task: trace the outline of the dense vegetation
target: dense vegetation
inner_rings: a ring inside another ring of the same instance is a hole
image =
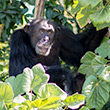
[[[80,95],[77,93],[71,96],[67,97],[67,94],[58,87],[57,85],[48,83],[49,75],[44,73],[45,71],[40,64],[35,66],[31,69],[27,68],[24,70],[23,74],[19,75],[15,78],[16,77],[8,77],[8,72],[9,50],[9,41],[11,33],[17,28],[21,27],[27,22],[31,19],[33,19],[34,8],[31,14],[29,6],[31,5],[34,7],[35,1],[29,0],[1,0],[0,3],[0,81],[1,79],[0,86],[0,109],[3,110],[28,110],[38,108],[38,110],[43,110],[43,109],[47,110],[51,109],[60,110],[68,108],[66,107],[73,108],[77,108],[86,101],[86,104],[79,110],[88,110],[94,108],[97,110],[110,110],[110,102],[109,104],[110,98],[110,64],[109,60],[110,56],[110,43],[109,38],[105,38],[99,47],[95,51],[95,53],[91,52],[87,52],[81,60],[82,64],[79,69],[79,72],[86,75],[86,80],[83,86],[82,95]],[[44,17],[55,21],[71,28],[76,33],[82,31],[88,23],[92,22],[95,27],[99,30],[105,27],[110,27],[110,0],[46,0],[45,4],[44,13]],[[73,70],[73,67],[68,67]]]

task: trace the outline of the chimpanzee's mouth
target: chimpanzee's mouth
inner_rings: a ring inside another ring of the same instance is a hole
[[[51,48],[53,44],[49,45],[48,45],[40,47],[36,46],[35,50],[37,54],[45,56],[48,56],[50,52]]]

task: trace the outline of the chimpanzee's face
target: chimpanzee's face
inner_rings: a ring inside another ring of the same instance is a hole
[[[40,55],[46,56],[49,55],[51,49],[55,39],[54,37],[55,33],[55,30],[53,22],[46,20],[34,20],[34,21],[30,23],[28,30],[26,30],[29,35],[31,39],[31,43],[33,47],[34,48],[36,53]]]

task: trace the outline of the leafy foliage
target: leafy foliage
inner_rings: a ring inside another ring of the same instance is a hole
[[[20,23],[23,24],[23,19],[22,18],[24,14],[25,14],[28,9],[27,8],[23,2],[21,2],[14,0],[13,1],[7,0],[1,0],[0,3],[0,24],[4,24],[4,28],[2,34],[2,40],[3,38],[6,39],[6,35],[10,35],[11,28],[12,29],[14,29],[15,23],[18,24]]]
[[[45,3],[45,10],[46,8],[45,15],[47,19],[49,19],[54,20],[56,23],[64,25],[71,29],[73,29],[73,27],[72,23],[74,23],[74,24],[78,29],[78,26],[76,20],[72,17],[65,11],[64,7],[61,6],[57,1],[58,0],[47,0]],[[70,6],[73,2],[70,0],[68,0],[70,1],[64,0],[64,3],[67,8],[70,7]]]
[[[95,27],[96,25],[97,29],[97,30],[101,29],[105,27],[109,27],[110,25],[110,16],[109,18],[110,12],[109,10],[110,6],[110,2],[106,0],[105,2],[102,0],[88,0],[90,1],[86,0],[74,0],[74,3],[72,12],[75,13],[76,11],[77,15],[76,18],[77,18],[81,27],[85,26],[88,22],[89,18],[91,20]]]
[[[7,40],[5,43],[4,41],[9,39],[10,34],[14,29],[18,27],[19,24],[23,25],[25,19],[27,21],[29,20],[26,18],[31,16],[30,14],[26,15],[28,9],[25,4],[26,1],[33,6],[36,0],[24,0],[24,2],[21,0],[0,0],[0,34],[2,33],[1,39],[0,46],[0,80],[4,81],[6,82],[0,82],[0,110],[8,109],[13,110],[17,109],[24,110],[36,109],[41,110],[45,109],[46,110],[53,109],[62,110],[68,107],[73,109],[77,108],[84,103],[84,98],[87,103],[79,110],[88,110],[92,108],[105,110],[110,109],[110,67],[109,60],[104,58],[110,58],[110,45],[109,41],[105,40],[95,51],[98,55],[91,52],[87,52],[81,60],[82,64],[79,69],[79,72],[87,76],[83,88],[82,92],[84,96],[77,93],[67,97],[67,94],[63,91],[55,84],[48,83],[49,75],[44,73],[46,72],[41,65],[38,65],[32,68],[33,69],[26,68],[23,73],[16,77],[12,77],[7,78],[8,75],[7,69],[8,67],[9,50]],[[76,17],[81,27],[84,27],[88,22],[92,22],[95,27],[99,30],[105,27],[110,27],[110,10],[109,12],[110,4],[110,0],[63,0],[63,7],[59,4],[58,0],[46,0],[45,5],[45,9],[44,14],[47,19],[51,19],[58,23],[60,23],[70,28],[70,29],[75,28],[79,29],[78,25],[74,17]],[[67,12],[72,12],[72,17]],[[2,31],[1,26],[3,26],[3,30]],[[66,7],[67,11],[63,8]],[[85,99],[84,94],[87,97]],[[6,78],[8,79],[5,81]]]
[[[0,80],[5,81],[6,77],[7,79],[8,74],[8,70],[9,56],[9,48],[7,40],[5,43],[0,42]]]
[[[93,108],[97,109],[95,110],[100,110],[107,102],[108,101],[110,96],[109,97],[110,88],[109,90],[110,86],[109,84],[110,82],[110,67],[107,63],[109,62],[101,56],[95,55],[95,54],[91,52],[87,52],[81,60],[82,64],[79,69],[79,72],[86,75],[86,81],[84,83],[83,87],[82,92],[86,97],[86,106],[92,109]]]
[[[32,69],[26,68],[24,69],[23,73],[19,75],[16,77],[13,76],[8,78],[6,81],[7,82],[0,82],[0,104],[1,110],[6,109],[14,110],[13,109],[27,110],[37,108],[35,109],[42,110],[49,110],[53,109],[54,110],[58,109],[59,110],[64,109],[61,107],[67,106],[72,109],[77,108],[81,105],[84,104],[85,96],[77,93],[68,97],[67,98],[67,94],[55,84],[53,83],[48,83],[49,78],[49,74],[45,74],[45,70],[43,68],[41,64],[36,64]],[[24,94],[25,93],[27,94]]]

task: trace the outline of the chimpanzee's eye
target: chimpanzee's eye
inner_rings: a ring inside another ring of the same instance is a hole
[[[43,30],[41,29],[39,31],[41,35],[43,32]]]
[[[52,33],[52,30],[49,30],[47,31],[49,35],[50,34]]]

